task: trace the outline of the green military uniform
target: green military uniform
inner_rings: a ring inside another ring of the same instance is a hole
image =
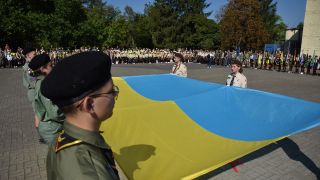
[[[99,124],[108,114],[107,112],[113,108],[111,103],[115,102],[110,101],[109,107],[106,107],[105,112],[97,114],[97,116],[86,116],[92,113],[77,107],[80,102],[80,107],[87,108],[81,105],[81,100],[85,98],[93,100],[91,105],[94,105],[95,100],[89,95],[106,86],[106,83],[111,83],[111,58],[102,52],[84,52],[69,57],[59,62],[41,84],[41,93],[55,104],[62,109],[69,106],[75,111],[71,113],[66,110],[67,119],[64,123],[63,130],[55,140],[55,143],[49,149],[47,163],[47,176],[49,180],[84,180],[99,179],[103,180],[114,179],[119,179],[118,173],[116,169],[111,150],[102,137],[99,132]],[[71,122],[78,123],[85,128],[92,129],[90,131],[74,126]],[[87,124],[77,119],[82,117],[84,112],[84,121],[88,119]],[[95,107],[91,109],[96,112]],[[83,102],[88,105],[90,102]],[[92,124],[95,128],[91,127]]]
[[[115,161],[114,163],[112,152],[109,146],[105,142],[102,136],[97,132],[88,131],[77,127],[65,121],[64,125],[64,129],[57,138],[56,145],[52,145],[52,146],[49,150],[47,160],[47,174],[48,180],[55,180],[59,179],[72,180],[96,180],[101,179],[105,180],[112,179],[119,179],[118,173],[115,167]]]
[[[33,77],[29,75],[30,70],[28,66],[29,64],[30,63],[26,62],[23,67],[23,85],[27,88],[28,92],[27,91],[28,100],[33,103],[34,101],[34,93],[36,78]],[[33,106],[34,108],[34,104],[32,104]]]
[[[44,78],[44,76],[38,76],[35,85],[34,98],[34,102],[35,112],[40,121],[38,129],[40,135],[48,145],[51,145],[54,141],[56,136],[62,129],[62,125],[65,119],[65,118],[64,114],[60,111],[58,107],[51,102],[52,101],[48,99],[41,94],[40,89],[41,83]]]

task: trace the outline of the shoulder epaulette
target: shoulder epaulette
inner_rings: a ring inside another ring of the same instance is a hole
[[[55,152],[57,152],[68,147],[70,147],[74,145],[82,143],[82,140],[80,140],[76,139],[71,136],[70,136],[63,131],[62,131],[57,138]]]

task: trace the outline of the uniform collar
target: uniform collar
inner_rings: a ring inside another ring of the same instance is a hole
[[[84,142],[100,148],[106,149],[110,149],[110,148],[105,142],[103,138],[100,134],[99,132],[95,132],[82,129],[71,124],[66,121],[64,123],[64,129],[65,133],[71,136],[76,139],[82,140]]]
[[[236,76],[240,74],[239,72],[235,72],[237,73],[232,73],[234,77],[235,76]]]

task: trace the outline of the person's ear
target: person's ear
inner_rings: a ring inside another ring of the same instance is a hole
[[[94,112],[94,105],[93,105],[94,103],[93,98],[92,98],[88,96],[84,98],[82,106],[82,110],[86,112],[90,113]]]
[[[42,72],[40,73],[45,73],[46,68],[43,66],[41,66],[39,70]]]

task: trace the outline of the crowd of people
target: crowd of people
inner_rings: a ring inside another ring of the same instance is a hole
[[[226,51],[218,50],[214,51],[198,50],[182,50],[178,49],[177,51],[183,55],[185,63],[198,63],[207,64],[210,69],[213,65],[220,66],[231,66],[232,60],[239,60],[244,68],[251,68],[267,70],[272,70],[293,73],[320,75],[318,71],[320,68],[320,57],[315,55],[303,54],[300,55],[296,53],[292,54],[278,50],[274,53],[259,51],[245,51],[241,52],[233,51]],[[174,51],[166,49],[159,50],[141,49],[120,50],[118,49],[105,50],[112,58],[114,64],[146,63],[164,63],[173,62],[173,55]]]
[[[49,56],[53,64],[54,65],[62,59],[77,53],[89,51],[102,51],[110,56],[113,64],[125,64],[148,63],[167,63],[174,62],[174,52],[178,52],[183,55],[184,63],[196,63],[207,64],[209,69],[213,66],[231,66],[232,60],[239,60],[244,68],[253,68],[257,69],[270,70],[293,73],[320,75],[319,71],[320,69],[320,57],[313,54],[309,54],[301,53],[300,55],[296,53],[288,53],[278,50],[272,53],[260,51],[245,51],[241,52],[237,51],[227,51],[217,50],[213,51],[203,50],[191,50],[179,49],[175,50],[165,49],[149,49],[145,48],[141,49],[119,49],[115,48],[103,49],[82,47],[82,48],[72,50],[60,48],[57,48],[46,51],[42,48],[37,51],[37,55],[46,52]],[[13,52],[7,44],[4,49],[0,49],[0,67],[5,68],[13,68],[22,67],[25,62],[25,57],[23,56],[21,48],[17,48],[16,52]]]

